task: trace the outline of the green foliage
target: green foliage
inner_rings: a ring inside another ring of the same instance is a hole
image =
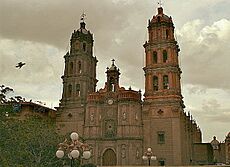
[[[2,104],[0,104],[0,114],[3,114],[3,116],[6,112],[9,113],[13,111],[13,109],[12,105]],[[0,115],[0,117],[1,117],[1,116]]]
[[[85,164],[80,167],[96,167],[96,165],[91,163],[87,163],[89,164]]]
[[[48,118],[42,118],[38,116],[34,116],[30,117],[25,120],[19,120],[18,117],[6,117],[4,111],[7,109],[5,108],[0,110],[0,166],[7,167],[49,167],[62,166],[62,160],[57,159],[55,156],[57,149],[57,144],[64,140],[55,131],[55,122]],[[9,108],[6,110],[10,110]]]

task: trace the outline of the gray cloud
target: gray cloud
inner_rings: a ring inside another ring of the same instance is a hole
[[[57,101],[60,95],[60,88],[61,82],[60,75],[63,70],[64,62],[62,59],[63,52],[56,48],[52,46],[44,44],[34,42],[17,40],[18,41],[10,40],[0,40],[0,53],[1,57],[0,66],[0,73],[1,83],[12,87],[15,91],[15,95],[21,95],[24,97],[40,100],[41,99],[44,101]],[[27,62],[25,63],[27,64],[20,69],[16,69],[15,66],[19,61]]]
[[[180,41],[181,41],[182,67],[183,72],[189,75],[183,75],[184,81],[185,83],[189,83],[195,85],[202,85],[207,88],[214,88],[225,89],[230,90],[230,78],[226,76],[226,71],[230,71],[230,65],[226,62],[230,62],[228,50],[230,50],[230,20],[223,19],[216,22],[209,26],[204,26],[200,20],[196,20],[191,22],[186,23],[178,32],[178,36]]]
[[[221,105],[216,99],[209,99],[211,100],[204,101],[202,107],[203,112],[202,113],[206,115],[204,115],[206,120],[209,120],[216,123],[218,122],[221,123],[229,123],[230,119],[230,108],[225,108],[222,106]]]

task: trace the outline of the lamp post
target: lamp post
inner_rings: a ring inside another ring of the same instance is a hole
[[[65,153],[67,154],[67,155],[71,160],[71,167],[73,167],[74,159],[89,159],[91,156],[90,148],[92,148],[87,144],[83,143],[78,140],[79,139],[79,135],[75,132],[72,132],[70,136],[70,137],[72,141],[68,142],[66,138],[64,142],[58,144],[58,149],[56,153],[57,158],[63,158]]]
[[[148,148],[147,149],[147,150],[142,157],[142,158],[144,161],[148,160],[148,164],[150,167],[150,161],[152,160],[156,160],[157,159],[156,156],[153,155],[152,150],[150,147]]]

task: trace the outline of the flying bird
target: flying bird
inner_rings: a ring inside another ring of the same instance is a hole
[[[15,67],[20,69],[20,68],[26,64],[27,63],[19,62]]]

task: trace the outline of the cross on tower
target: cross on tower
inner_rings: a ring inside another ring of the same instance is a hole
[[[86,15],[84,11],[83,12],[81,16],[81,21],[84,22],[86,18]]]
[[[162,3],[163,5],[162,0],[159,0],[158,3],[159,7],[162,7]]]

